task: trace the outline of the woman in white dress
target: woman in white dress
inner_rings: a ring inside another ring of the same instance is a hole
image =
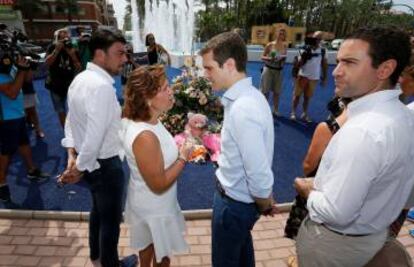
[[[188,251],[188,246],[184,239],[185,223],[177,198],[177,178],[187,162],[191,149],[187,144],[179,151],[171,135],[158,119],[161,114],[171,109],[174,103],[173,93],[168,83],[163,66],[155,65],[146,68],[141,67],[131,72],[126,86],[123,118],[122,138],[126,156],[130,171],[130,179],[125,210],[126,220],[130,227],[130,246],[139,250],[140,263],[142,267],[151,266],[169,266],[171,253],[182,253]]]

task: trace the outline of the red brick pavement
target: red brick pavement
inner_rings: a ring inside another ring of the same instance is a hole
[[[49,267],[62,266],[75,266],[88,267],[92,266],[88,259],[88,226],[86,222],[12,219],[0,219],[0,266],[45,266]],[[287,266],[287,258],[295,253],[294,242],[289,239],[283,238],[283,229],[288,213],[283,213],[271,218],[261,218],[253,230],[253,235],[257,267],[277,267]],[[190,253],[176,256],[172,258],[172,266],[211,266],[210,252],[211,253],[210,220],[192,220],[187,222],[186,238],[190,246]],[[414,228],[412,223],[406,222],[398,238],[406,247],[412,258],[414,254],[414,238],[408,235],[408,230]],[[122,224],[119,245],[119,252],[122,257],[136,252],[128,247],[129,239],[129,229]]]

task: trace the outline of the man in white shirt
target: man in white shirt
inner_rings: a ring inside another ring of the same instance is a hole
[[[414,131],[414,116],[399,100],[400,91],[395,89],[399,76],[408,62],[411,54],[409,39],[406,34],[395,29],[385,28],[364,28],[353,33],[342,44],[337,56],[338,63],[333,73],[336,85],[336,95],[354,99],[348,106],[348,120],[331,140],[324,154],[314,181],[295,179],[295,186],[301,195],[308,198],[307,206],[309,215],[302,224],[297,239],[296,247],[300,266],[364,266],[382,247],[387,238],[389,226],[398,216],[407,200],[414,183],[414,167],[412,160],[414,153],[414,143],[411,136]]]
[[[213,90],[226,90],[221,100],[224,107],[224,120],[221,135],[221,153],[218,161],[219,167],[216,173],[217,190],[214,197],[212,225],[212,266],[217,267],[226,267],[255,266],[253,245],[250,231],[261,214],[266,215],[272,215],[276,212],[272,193],[274,180],[271,168],[273,160],[274,138],[274,131],[273,120],[269,105],[263,94],[252,85],[252,79],[246,77],[247,49],[244,42],[238,34],[233,32],[226,32],[213,37],[200,52],[203,59],[203,64],[205,75],[212,83]]]
[[[121,149],[121,143],[118,134],[121,121],[121,109],[116,98],[113,76],[119,74],[126,60],[125,40],[122,34],[104,29],[100,29],[93,34],[89,46],[94,59],[87,64],[86,70],[76,76],[69,88],[68,95],[68,106],[69,110],[65,126],[65,137],[62,141],[62,145],[68,149],[68,161],[67,168],[59,180],[63,183],[73,183],[83,179],[89,184],[93,201],[90,214],[89,227],[90,258],[95,266],[111,267],[120,266],[136,266],[138,256],[132,255],[119,262],[117,250],[122,212],[122,199],[124,192],[124,176],[119,153]]]

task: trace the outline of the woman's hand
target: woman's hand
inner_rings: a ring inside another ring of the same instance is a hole
[[[187,161],[188,161],[194,148],[194,144],[193,144],[187,140],[186,140],[182,146],[180,147],[179,154],[179,158],[184,160]]]

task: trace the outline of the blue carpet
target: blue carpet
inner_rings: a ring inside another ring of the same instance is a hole
[[[53,109],[49,93],[44,87],[44,79],[34,81],[35,89],[39,99],[38,111],[40,118],[41,125],[47,136],[44,140],[36,139],[34,133],[30,131],[30,138],[33,151],[33,157],[37,165],[52,175],[51,179],[42,183],[32,183],[26,179],[26,168],[19,155],[14,156],[7,178],[14,202],[23,209],[48,210],[89,211],[91,204],[91,200],[87,185],[83,181],[75,185],[67,185],[62,188],[56,186],[56,176],[64,169],[66,162],[65,152],[60,143],[63,133]],[[301,165],[317,121],[323,121],[328,114],[325,109],[325,105],[333,95],[333,82],[331,74],[326,88],[317,88],[310,105],[310,116],[316,123],[306,124],[299,122],[293,122],[288,119],[292,93],[292,81],[290,75],[291,65],[288,64],[284,71],[284,83],[280,103],[280,111],[283,117],[279,118],[274,122],[275,130],[275,154],[273,164],[273,170],[275,177],[274,192],[276,199],[279,203],[292,201],[295,195],[292,182],[295,177],[303,174]],[[202,165],[188,164],[178,181],[178,196],[181,207],[185,210],[211,208],[214,189],[214,182],[212,178],[214,173],[214,166],[209,163]],[[259,87],[261,63],[257,62],[248,62],[248,75],[253,77],[254,86]],[[170,79],[181,72],[177,69],[168,69],[168,75]],[[0,203],[0,208],[4,208],[4,204]],[[332,66],[330,66],[330,74],[332,71]]]

